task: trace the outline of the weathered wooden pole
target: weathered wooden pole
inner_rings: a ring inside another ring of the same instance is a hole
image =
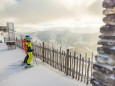
[[[68,71],[69,63],[69,49],[67,49],[66,53],[65,64],[66,68],[65,66],[66,75],[68,75]]]
[[[44,43],[43,41],[42,44],[42,52],[43,62],[45,62],[44,50],[44,46],[45,48]]]

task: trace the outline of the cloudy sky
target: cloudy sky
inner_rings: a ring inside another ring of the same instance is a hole
[[[90,29],[99,29],[99,27],[103,24],[102,21],[102,16],[103,18],[102,11],[102,1],[104,0],[0,0],[0,25],[5,25],[7,21],[8,22],[14,22],[16,31],[35,31],[39,30],[56,29],[68,29],[74,31],[78,31],[80,27],[84,32],[87,28]]]

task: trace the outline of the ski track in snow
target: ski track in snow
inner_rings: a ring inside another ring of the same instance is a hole
[[[6,45],[0,44],[0,49],[2,45],[3,46],[4,46],[3,50],[6,48],[6,50],[5,51],[1,51],[0,52],[0,86],[85,86],[85,84],[81,83],[76,80],[71,78],[71,77],[66,76],[64,73],[57,70],[53,68],[45,63],[44,64],[41,60],[37,59],[38,65],[38,67],[34,62],[34,67],[26,69],[23,68],[25,67],[20,66],[25,56],[26,56],[23,50],[17,48],[16,50],[12,50],[8,51]]]
[[[21,62],[20,60],[18,65],[17,63],[19,62],[15,63],[14,63],[3,69],[0,69],[0,81],[1,81],[8,78],[14,74],[16,74],[22,71],[24,68],[25,67],[21,66]]]

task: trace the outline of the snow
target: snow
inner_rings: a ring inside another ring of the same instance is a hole
[[[100,54],[96,55],[97,59],[96,57],[97,62],[105,64],[115,65],[115,61],[113,60],[111,56],[106,55],[102,54]]]
[[[113,66],[105,64],[95,63],[95,64],[105,68],[110,70],[113,71],[113,70],[115,67],[115,66]]]
[[[7,46],[5,44],[1,43],[0,44],[0,51],[8,50]]]
[[[4,36],[2,35],[0,35],[0,41],[1,39],[3,43],[4,41]]]
[[[114,74],[112,74],[108,77],[115,80],[115,78]]]
[[[115,50],[115,46],[114,46],[109,49]]]
[[[111,42],[115,43],[115,41],[114,40],[110,40],[102,39],[98,41],[101,42]]]
[[[103,34],[99,36],[115,36],[115,34],[113,33],[101,33]]]
[[[105,77],[106,78],[108,78],[112,80],[115,80],[114,74],[104,74],[98,71],[96,71],[97,73],[97,75],[101,75]]]
[[[115,46],[113,45],[112,45],[108,47],[104,47],[111,50],[115,50]]]
[[[82,83],[77,81],[77,80],[70,78],[72,77],[67,76],[63,73],[53,68],[45,63],[41,62],[41,60],[37,59],[38,63],[38,67],[35,63],[34,65],[33,63],[34,67],[27,69],[22,68],[24,67],[19,66],[22,62],[24,58],[26,55],[23,50],[22,50],[18,48],[17,49],[8,51],[6,45],[4,44],[0,44],[0,50],[1,48],[0,53],[0,86],[84,86],[86,85]]]

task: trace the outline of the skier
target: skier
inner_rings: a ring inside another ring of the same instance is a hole
[[[31,64],[33,56],[32,54],[33,48],[32,50],[32,45],[30,36],[27,37],[26,35],[27,41],[26,40],[27,52],[28,57],[27,62],[27,66],[25,68],[31,67],[32,65]]]
[[[22,62],[22,66],[26,64],[27,64],[28,55],[27,52],[27,44],[26,46],[27,38],[29,36],[25,36],[25,37],[22,41],[24,50],[26,54],[26,58],[25,56],[23,63]]]

